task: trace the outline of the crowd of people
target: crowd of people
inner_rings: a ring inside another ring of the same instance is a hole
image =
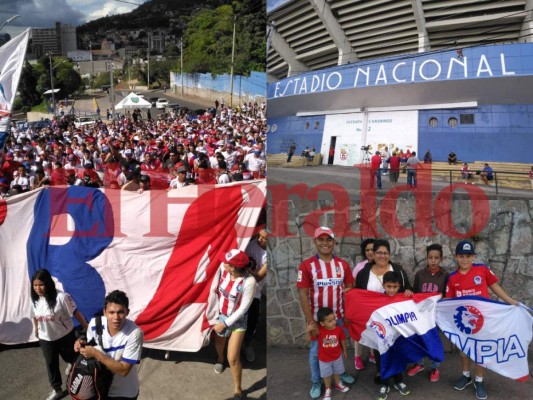
[[[173,110],[154,119],[148,115],[144,120],[141,111],[137,110],[107,122],[98,119],[95,124],[75,128],[70,116],[55,117],[49,127],[38,130],[32,128],[22,129],[13,125],[4,150],[0,155],[0,196],[5,197],[44,186],[71,185],[141,191],[148,189],[170,189],[193,184],[213,184],[264,178],[266,174],[266,117],[264,108],[244,112],[222,107],[218,111],[213,108],[198,116],[185,109]]]
[[[298,270],[297,286],[302,310],[307,326],[306,330],[310,343],[309,363],[311,374],[310,398],[319,399],[323,393],[323,400],[331,400],[333,388],[345,393],[356,380],[345,371],[344,360],[347,356],[345,340],[350,337],[345,325],[344,295],[353,288],[382,293],[391,296],[401,293],[410,298],[413,293],[437,293],[450,298],[471,295],[489,298],[489,289],[502,300],[513,305],[520,304],[504,291],[498,283],[498,279],[485,264],[473,264],[476,255],[474,243],[464,240],[459,242],[455,249],[456,270],[450,273],[441,267],[443,256],[443,247],[437,243],[427,246],[427,266],[416,273],[412,286],[403,267],[391,261],[391,247],[389,241],[382,239],[366,239],[360,246],[364,258],[352,271],[348,262],[334,255],[335,233],[326,226],[315,229],[313,241],[316,254],[302,262]],[[474,363],[474,376],[471,376],[471,362],[466,354],[461,353],[461,375],[454,384],[454,389],[460,391],[473,384],[477,399],[482,400],[488,398],[484,383],[484,367]],[[372,348],[368,361],[376,364],[375,382],[378,386],[376,400],[386,400],[391,385],[404,396],[410,394],[411,389],[403,380],[403,373],[398,373],[387,379],[380,377],[380,352]],[[429,378],[432,383],[440,380],[439,362],[431,360]],[[425,369],[424,358],[406,369],[407,376],[414,376]],[[364,369],[361,347],[358,343],[355,347],[354,362],[356,370]]]

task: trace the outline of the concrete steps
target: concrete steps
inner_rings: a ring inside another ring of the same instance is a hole
[[[286,152],[281,154],[267,154],[267,165],[274,167],[295,168],[299,167],[312,166],[321,165],[322,161],[321,158],[321,154],[316,154],[312,162],[310,162],[304,158],[301,158],[300,155],[293,155],[289,164],[287,161],[287,156]]]

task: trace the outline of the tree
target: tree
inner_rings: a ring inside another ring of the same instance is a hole
[[[41,94],[37,90],[37,79],[36,73],[31,65],[26,61],[24,64],[19,82],[18,90],[21,101],[22,107],[22,111],[26,112],[30,111],[32,107],[40,103],[41,101]]]
[[[265,31],[266,27],[265,0],[245,0],[243,1],[235,1],[230,5],[223,5],[214,10],[204,9],[191,17],[185,32],[184,65],[185,72],[193,73],[198,72],[210,72],[214,74],[230,73],[233,32],[233,22],[236,22],[236,34],[234,74],[248,74],[252,71],[264,71],[266,59]]]

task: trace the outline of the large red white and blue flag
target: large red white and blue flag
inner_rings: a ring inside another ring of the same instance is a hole
[[[264,180],[213,186],[209,185],[190,186],[170,191],[147,191],[143,193],[78,187],[41,189],[15,196],[0,205],[0,343],[13,344],[35,341],[30,316],[30,278],[37,269],[45,268],[50,271],[59,288],[71,294],[82,313],[89,318],[102,309],[105,294],[117,289],[125,291],[130,300],[130,317],[144,330],[146,347],[181,351],[197,351],[208,342],[210,327],[217,316],[216,276],[222,254],[232,248],[244,249],[255,231],[261,209],[264,205],[266,185]]]
[[[28,41],[30,32],[29,28],[22,33],[2,46],[0,49],[0,149],[3,149],[5,143],[6,135],[9,134],[11,123],[11,113],[22,69]]]
[[[443,300],[437,304],[437,324],[448,339],[475,362],[501,375],[520,381],[528,379],[529,375],[528,360],[527,361],[528,347],[532,338],[532,330],[533,318],[525,307],[511,305],[476,296],[464,296],[456,298]]]
[[[353,339],[368,347],[378,350],[381,356],[381,377],[387,378],[403,371],[409,363],[417,362],[424,357],[441,362],[444,358],[443,347],[435,321],[435,312],[436,304],[442,295],[433,293],[417,294],[407,297],[402,293],[392,297],[385,294],[359,289],[353,289],[346,293],[346,302],[345,317],[349,322],[349,331]]]

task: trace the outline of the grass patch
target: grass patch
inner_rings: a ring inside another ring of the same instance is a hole
[[[49,113],[47,103],[48,102],[44,101],[43,102],[33,107],[32,107],[31,111],[34,112]]]

